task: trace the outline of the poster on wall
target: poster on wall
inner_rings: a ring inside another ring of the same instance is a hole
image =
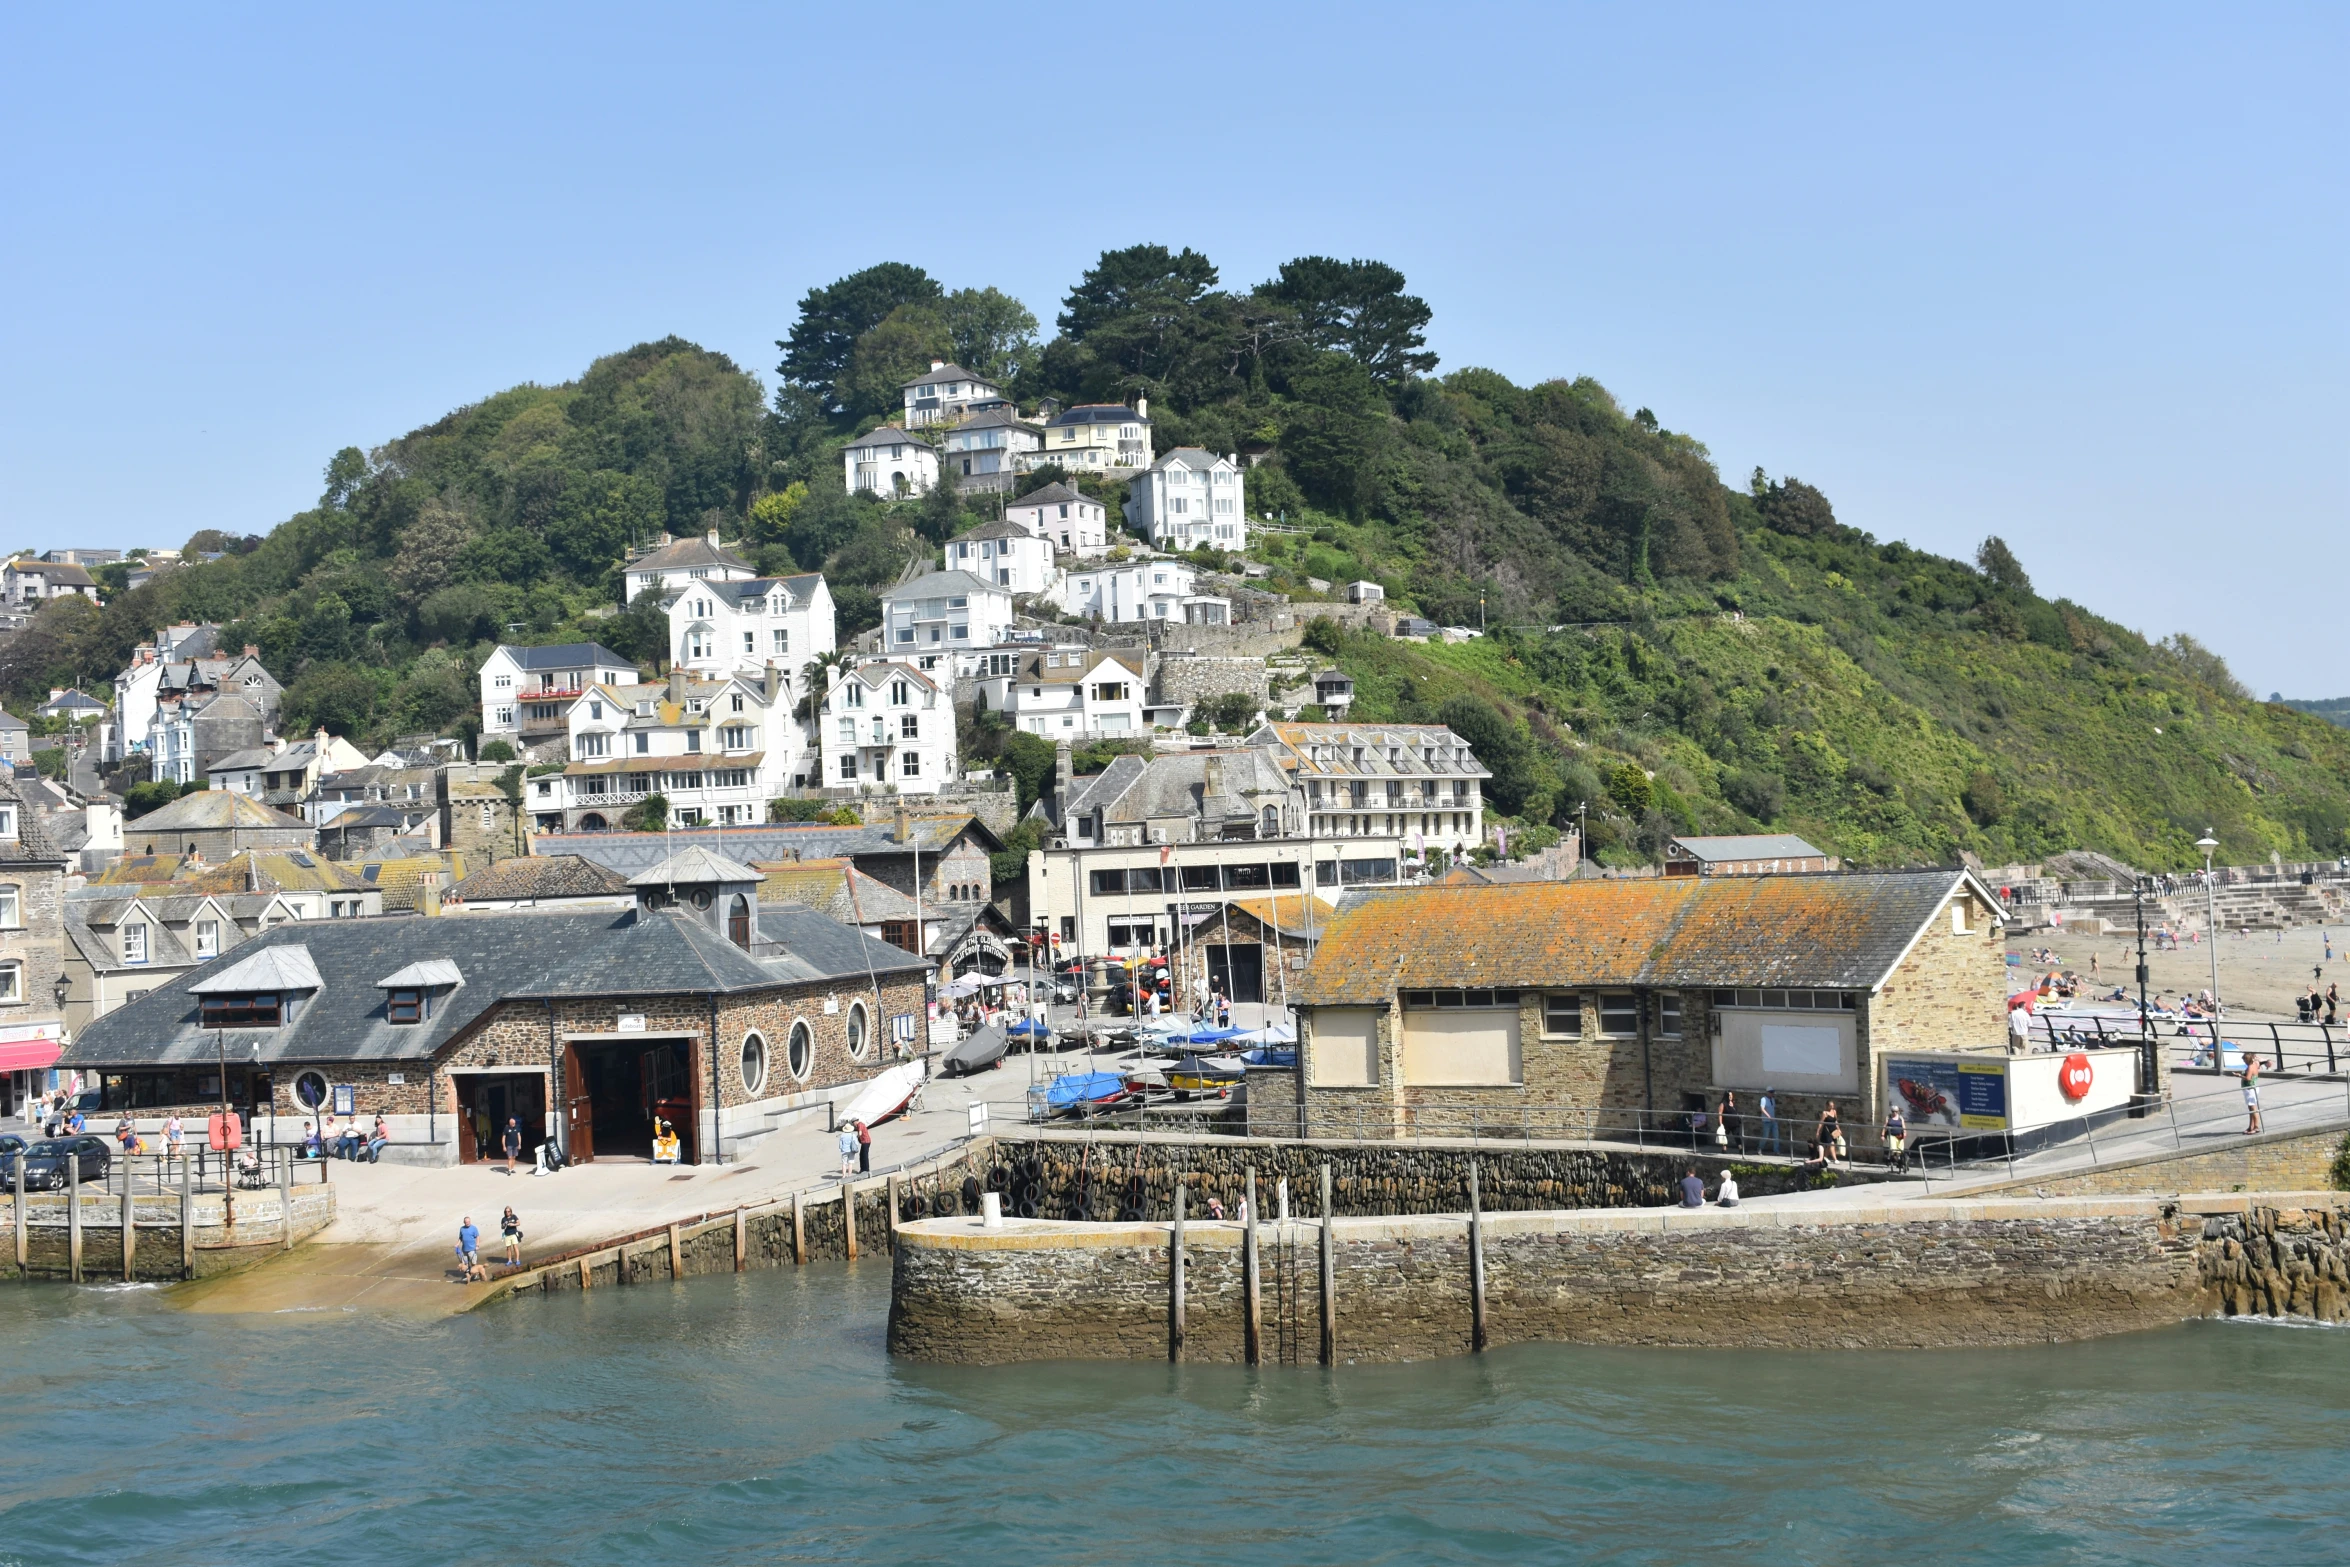
[[[1886,1063],[1888,1102],[1900,1104],[1914,1132],[1927,1129],[1971,1130],[2006,1130],[2009,1120],[2005,1061],[1994,1059],[1976,1061],[1922,1058],[1889,1058]]]

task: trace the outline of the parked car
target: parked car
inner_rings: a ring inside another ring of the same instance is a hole
[[[61,1190],[67,1188],[71,1180],[68,1170],[69,1161],[78,1163],[80,1182],[87,1184],[104,1181],[112,1156],[104,1140],[94,1135],[83,1134],[78,1136],[46,1139],[20,1154],[25,1166],[24,1182],[28,1190]]]
[[[0,1134],[0,1187],[13,1187],[16,1160],[27,1146],[26,1138],[15,1134]]]

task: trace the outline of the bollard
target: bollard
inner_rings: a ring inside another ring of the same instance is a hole
[[[993,1229],[1002,1227],[1001,1194],[990,1191],[982,1193],[982,1207],[981,1222],[983,1228]]]
[[[1175,1188],[1170,1254],[1169,1360],[1178,1364],[1182,1359],[1186,1327],[1185,1228],[1187,1188],[1179,1182]]]
[[[194,1168],[183,1156],[181,1163],[180,1231],[181,1235],[181,1266],[183,1281],[194,1277],[194,1208]]]
[[[1470,1273],[1473,1351],[1482,1352],[1488,1347],[1488,1335],[1483,1261],[1483,1233],[1477,1160],[1473,1156],[1469,1165],[1469,1187],[1470,1209],[1468,1240]]]
[[[795,1190],[791,1199],[792,1229],[792,1253],[795,1266],[805,1264],[808,1259],[808,1253],[803,1202],[803,1195]]]
[[[1320,1232],[1320,1363],[1326,1366],[1335,1365],[1336,1335],[1333,1216],[1331,1166],[1325,1162],[1320,1168],[1321,1227]]]
[[[672,1281],[679,1282],[684,1276],[681,1236],[679,1223],[673,1222],[668,1227],[668,1250]]]
[[[1251,1367],[1261,1365],[1261,1285],[1257,1239],[1258,1216],[1256,1170],[1252,1165],[1246,1169],[1247,1190],[1246,1203],[1246,1222],[1244,1226],[1245,1360]]]
[[[840,1187],[843,1216],[846,1260],[853,1261],[857,1259],[857,1246],[855,1196],[852,1182],[843,1180]]]
[[[70,1151],[66,1157],[68,1173],[68,1212],[69,1274],[70,1282],[82,1283],[82,1229],[79,1196],[80,1192],[79,1157],[78,1151]]]

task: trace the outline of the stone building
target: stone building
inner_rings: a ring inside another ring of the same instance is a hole
[[[527,1150],[552,1139],[574,1162],[648,1156],[655,1117],[676,1127],[688,1163],[731,1162],[744,1144],[857,1089],[912,1047],[924,1007],[922,960],[793,906],[763,910],[757,956],[720,934],[689,904],[670,911],[491,913],[459,919],[378,919],[281,926],[94,1022],[73,1040],[65,1061],[101,1086],[101,1114],[201,1116],[225,1094],[268,1141],[294,1141],[325,1110],[387,1119],[394,1161],[443,1164],[495,1159],[506,1118],[519,1120]]]
[[[1443,1106],[1465,1124],[1472,1109],[1505,1123],[1530,1111],[1553,1115],[1552,1135],[1577,1135],[1574,1117],[1601,1111],[1600,1133],[1631,1135],[1636,1122],[1673,1130],[1729,1089],[1748,1097],[1775,1088],[1783,1124],[1805,1130],[1830,1099],[1850,1129],[1873,1129],[1886,1110],[1878,1060],[1891,1051],[2003,1051],[2006,978],[1999,900],[1963,869],[1412,888],[1351,899],[1324,930],[1313,961],[1297,987],[1302,1047],[1294,1084],[1265,1083],[1267,1094],[1297,1093],[1315,1123],[1401,1131],[1413,1111]]]
[[[217,864],[249,850],[309,850],[315,846],[316,830],[311,824],[243,795],[208,789],[185,795],[124,825],[125,852],[134,855],[196,855]]]

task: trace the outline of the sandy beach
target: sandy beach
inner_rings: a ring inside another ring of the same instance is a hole
[[[2350,1022],[2350,956],[2344,955],[2350,927],[2333,926],[2222,936],[2217,943],[2220,997],[2233,1015],[2293,1020],[2295,994],[2307,994],[2314,972],[2321,992],[2327,984],[2341,984],[2345,993],[2345,1020]],[[2010,942],[2008,951],[2026,958],[2017,975],[2044,973],[2048,964],[2035,968],[2029,955],[2045,947],[2061,960],[2056,965],[2090,978],[2092,954],[2097,958],[2096,988],[2103,991],[2117,984],[2133,988],[2134,935],[2078,936],[2060,930]],[[2148,953],[2150,991],[2173,994],[2210,988],[2213,946],[2198,945]],[[2329,938],[2334,958],[2325,957]]]

